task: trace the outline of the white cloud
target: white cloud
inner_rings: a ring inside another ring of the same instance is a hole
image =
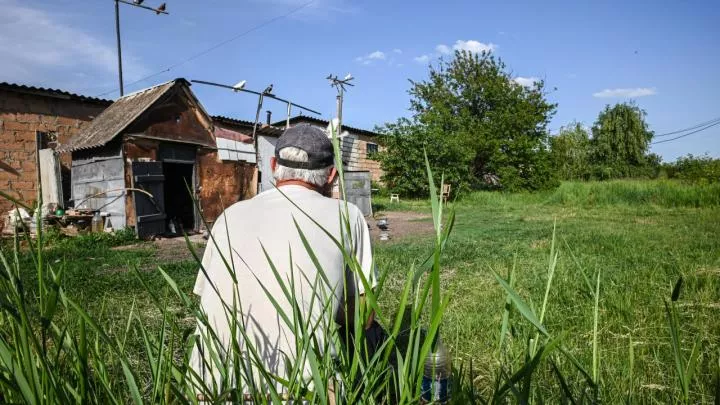
[[[657,94],[656,88],[618,88],[616,89],[605,89],[599,92],[593,93],[593,96],[599,98],[629,98],[638,97],[649,96]]]
[[[515,77],[514,82],[522,86],[527,87],[532,87],[536,82],[540,81],[540,79],[536,77]]]
[[[384,60],[386,57],[385,53],[381,51],[375,51],[366,56],[370,59]]]
[[[393,52],[397,54],[401,54],[403,53],[401,49],[396,49],[398,48],[394,49],[393,48]]]
[[[378,50],[363,56],[356,57],[355,60],[360,63],[364,65],[369,65],[375,61],[380,61],[385,60],[387,56],[384,52]]]
[[[435,49],[440,54],[446,55],[451,53],[452,50],[451,49],[449,46],[442,44],[438,45],[437,45]]]
[[[479,53],[484,51],[489,52],[493,52],[497,47],[497,45],[491,43],[487,44],[474,40],[457,40],[453,47],[454,50],[463,50],[468,51],[474,53]]]
[[[58,86],[59,82],[63,88],[86,86],[88,81],[73,83],[66,77],[80,74],[91,78],[98,83],[106,83],[117,74],[117,59],[115,46],[101,42],[94,36],[61,21],[54,15],[47,12],[13,0],[0,0],[0,45],[0,76],[5,80],[45,86]],[[124,58],[123,73],[128,81],[147,75],[148,71],[128,54]]]
[[[438,44],[435,48],[435,52],[431,54],[425,54],[414,58],[415,61],[422,64],[425,64],[429,62],[431,58],[436,58],[452,54],[453,51],[468,51],[472,53],[479,53],[485,51],[492,52],[499,47],[495,44],[491,43],[487,44],[474,40],[457,40],[452,47],[445,44]]]

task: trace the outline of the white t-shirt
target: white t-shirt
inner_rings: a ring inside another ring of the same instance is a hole
[[[201,305],[223,346],[227,348],[232,337],[227,314],[222,302],[233,308],[233,297],[239,298],[240,305],[235,306],[245,322],[245,330],[262,359],[265,369],[285,378],[285,355],[294,362],[296,349],[295,337],[269,298],[269,293],[292,321],[293,317],[292,307],[269,262],[269,257],[288,290],[293,290],[305,323],[309,317],[321,324],[314,333],[321,345],[326,345],[323,325],[328,325],[344,306],[344,301],[364,292],[363,284],[357,274],[353,274],[348,270],[341,250],[323,230],[309,219],[308,215],[345,247],[346,252],[356,258],[365,277],[373,288],[377,284],[367,224],[360,210],[352,204],[347,203],[350,235],[346,231],[344,202],[326,197],[305,187],[292,185],[266,191],[249,200],[239,202],[226,209],[214,224],[202,261],[207,277],[200,270],[193,292],[200,296]],[[202,355],[196,346],[191,356],[191,366],[211,387],[213,377],[219,385],[219,373],[202,366]],[[301,229],[322,270],[322,277],[301,239],[297,227]],[[309,365],[305,365],[304,379],[310,377]],[[228,267],[234,268],[236,284]],[[204,329],[200,324],[197,333],[202,336]],[[238,333],[237,339],[242,348],[242,335]],[[343,293],[347,289],[348,297]]]

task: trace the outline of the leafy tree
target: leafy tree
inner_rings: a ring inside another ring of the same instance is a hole
[[[413,82],[410,90],[412,119],[399,126],[392,125],[385,128],[389,136],[399,136],[403,141],[401,150],[387,144],[381,160],[388,181],[396,185],[412,181],[403,172],[394,170],[405,163],[391,161],[395,159],[405,159],[407,155],[420,153],[424,145],[430,159],[439,163],[438,172],[445,170],[447,177],[457,177],[457,181],[475,186],[482,186],[487,175],[498,176],[502,187],[508,190],[534,190],[555,186],[557,182],[551,163],[548,148],[547,124],[557,106],[546,101],[543,91],[544,83],[540,81],[528,87],[516,83],[508,72],[504,63],[489,53],[477,54],[458,50],[451,61],[441,61],[437,67],[430,66],[429,76],[425,81]],[[409,135],[416,136],[416,142],[401,137]]]
[[[626,177],[634,175],[648,164],[647,152],[654,133],[649,130],[645,120],[646,112],[632,103],[621,103],[611,107],[608,104],[598,117],[592,128],[593,137],[591,142],[593,150],[593,159],[600,169],[600,177],[606,178],[611,177]]]
[[[590,144],[590,137],[588,132],[582,124],[578,122],[573,122],[560,128],[558,135],[554,136],[550,138],[551,152],[551,159],[553,163],[553,167],[561,178],[565,180],[587,180],[590,176],[591,171],[590,166],[591,153]]]
[[[464,147],[447,139],[443,134],[432,131],[426,126],[419,125],[406,118],[402,118],[393,123],[389,123],[377,130],[383,135],[379,139],[384,149],[373,157],[381,163],[384,172],[382,179],[385,186],[392,192],[399,193],[406,196],[420,196],[427,195],[429,191],[424,156],[424,150],[428,151],[428,159],[434,170],[437,185],[443,175],[446,184],[452,184],[455,189],[461,189],[469,184],[470,164],[472,157]]]

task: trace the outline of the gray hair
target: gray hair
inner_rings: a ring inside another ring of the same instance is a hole
[[[273,176],[276,182],[286,180],[299,180],[313,185],[317,187],[321,187],[327,184],[329,177],[331,173],[332,165],[325,168],[311,170],[307,169],[290,168],[283,166],[278,163]],[[308,153],[301,149],[294,147],[285,147],[280,150],[279,155],[280,158],[297,162],[308,162]]]

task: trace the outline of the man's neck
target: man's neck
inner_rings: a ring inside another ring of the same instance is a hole
[[[276,182],[276,187],[280,188],[284,186],[300,186],[308,189],[322,194],[320,188],[312,184],[299,180],[281,180]]]

